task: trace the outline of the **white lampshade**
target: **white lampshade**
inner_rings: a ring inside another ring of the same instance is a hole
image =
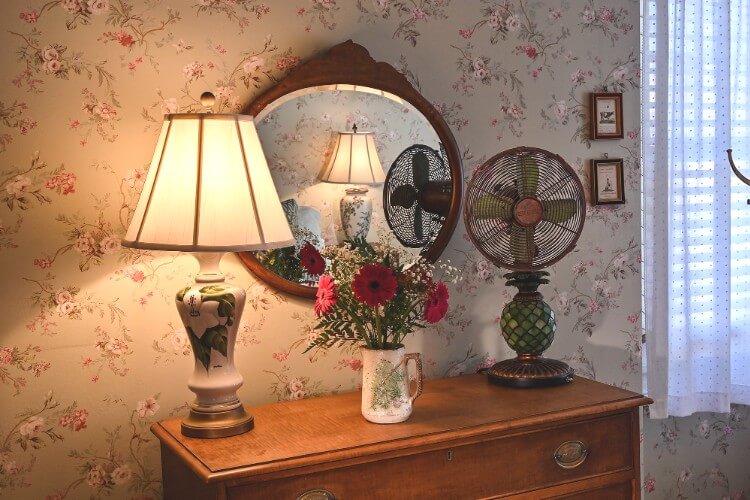
[[[323,170],[320,177],[322,181],[331,183],[362,184],[374,185],[384,182],[385,175],[376,150],[372,132],[339,132],[334,151],[327,165]]]
[[[127,247],[144,249],[213,252],[258,250],[290,246],[295,243],[282,208],[251,116],[203,113],[166,115],[140,199],[122,244]]]

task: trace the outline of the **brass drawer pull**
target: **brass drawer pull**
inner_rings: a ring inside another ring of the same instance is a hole
[[[575,468],[581,465],[586,459],[589,453],[589,449],[580,441],[566,441],[557,448],[554,454],[554,459],[558,466],[567,469]]]
[[[305,492],[300,495],[296,500],[335,500],[336,498],[334,494],[324,489],[314,489]]]

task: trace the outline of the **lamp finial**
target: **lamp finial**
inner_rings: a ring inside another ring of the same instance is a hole
[[[201,105],[206,108],[210,108],[214,105],[216,100],[214,95],[211,91],[206,91],[201,94],[200,99]],[[210,111],[210,109],[207,110]]]

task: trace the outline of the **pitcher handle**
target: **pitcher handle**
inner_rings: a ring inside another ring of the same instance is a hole
[[[421,356],[419,353],[409,353],[404,355],[404,364],[407,370],[408,375],[408,362],[412,359],[415,363],[416,371],[417,379],[416,377],[417,385],[415,394],[410,396],[409,400],[411,404],[422,394],[423,386],[423,372]]]

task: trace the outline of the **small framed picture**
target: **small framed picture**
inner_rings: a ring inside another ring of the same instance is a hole
[[[592,161],[593,198],[595,204],[620,204],[625,203],[624,186],[623,159],[600,159]]]
[[[590,105],[591,121],[591,139],[616,139],[624,137],[623,128],[622,103],[622,93],[592,93]]]

